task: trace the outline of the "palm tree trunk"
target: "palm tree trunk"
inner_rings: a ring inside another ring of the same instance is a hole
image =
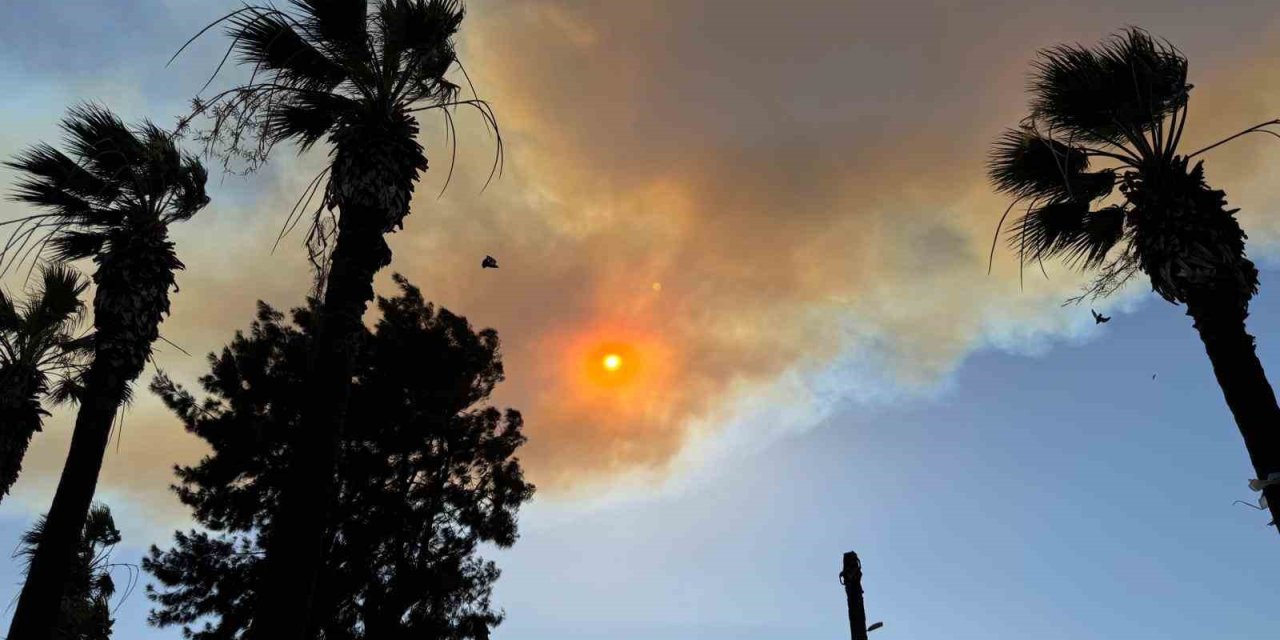
[[[1210,359],[1218,382],[1243,438],[1257,478],[1264,479],[1280,471],[1280,407],[1255,350],[1255,340],[1246,330],[1247,312],[1230,300],[1194,299],[1188,301],[1188,315],[1192,317]],[[1273,485],[1264,490],[1274,523],[1280,528],[1280,486]]]
[[[174,281],[173,271],[182,267],[165,235],[165,228],[161,226],[115,241],[114,252],[96,257],[94,319],[95,333],[93,362],[85,373],[84,389],[69,451],[46,522],[44,535],[36,549],[10,627],[9,640],[49,640],[54,636],[63,595],[97,485],[115,415],[126,396],[127,387],[143,371],[164,314],[169,310],[168,292]]]
[[[45,532],[34,554],[9,630],[8,640],[51,640],[54,636],[63,597],[76,551],[95,491],[116,412],[123,398],[123,383],[92,384],[92,380],[112,379],[98,371],[90,371],[88,390],[79,410],[67,459],[46,521]]]
[[[325,533],[335,491],[335,472],[340,439],[347,411],[356,356],[363,333],[362,316],[374,295],[372,283],[376,272],[391,262],[382,228],[369,223],[381,217],[348,206],[340,218],[339,231],[312,347],[312,359],[307,382],[307,396],[313,401],[303,407],[300,429],[292,448],[289,477],[281,493],[279,510],[267,541],[264,573],[248,638],[259,640],[303,640],[308,626],[317,578],[322,563]]]

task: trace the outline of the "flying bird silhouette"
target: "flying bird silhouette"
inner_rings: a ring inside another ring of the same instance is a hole
[[[482,262],[482,268],[492,268],[496,269],[499,268],[497,260],[490,256],[486,256]]]
[[[1091,309],[1091,312],[1095,320],[1095,324],[1100,324],[1108,322],[1112,319],[1110,318],[1112,317],[1104,316],[1095,311]]]

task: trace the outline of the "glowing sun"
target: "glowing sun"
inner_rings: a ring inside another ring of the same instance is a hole
[[[604,356],[601,363],[603,367],[606,371],[616,371],[620,369],[622,365],[622,358],[617,354],[611,353]]]

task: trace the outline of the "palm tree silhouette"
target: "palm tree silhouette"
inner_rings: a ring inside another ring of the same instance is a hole
[[[83,320],[84,305],[79,297],[88,285],[73,268],[59,265],[43,268],[39,283],[25,302],[19,302],[0,291],[0,499],[7,495],[20,473],[23,459],[34,433],[41,430],[43,418],[50,414],[41,405],[46,396],[58,404],[74,398],[78,373],[82,370],[90,345],[89,338],[74,335]]]
[[[175,285],[174,272],[182,267],[169,236],[169,225],[189,219],[209,202],[205,189],[207,173],[198,160],[178,150],[172,135],[147,121],[133,129],[103,106],[83,105],[72,109],[61,125],[66,133],[66,153],[46,144],[36,145],[7,164],[26,174],[16,190],[16,199],[39,207],[43,212],[21,220],[17,229],[37,229],[36,235],[18,235],[17,248],[31,241],[60,261],[92,259],[95,269],[93,360],[83,372],[83,388],[79,393],[79,408],[68,456],[10,626],[9,638],[50,638],[57,621],[58,611],[76,546],[90,508],[116,412],[127,399],[130,385],[144,369],[164,315],[169,311],[169,290]]]
[[[323,547],[322,537],[334,489],[334,467],[348,404],[361,317],[373,298],[373,276],[392,261],[385,235],[403,227],[416,181],[429,164],[416,138],[419,128],[415,113],[441,110],[452,130],[451,108],[462,105],[474,107],[496,134],[496,120],[483,100],[459,100],[459,87],[444,77],[458,63],[453,40],[465,13],[459,0],[296,0],[287,12],[272,5],[246,5],[208,26],[225,23],[235,54],[255,71],[249,82],[195,103],[195,113],[211,116],[213,124],[204,137],[212,149],[222,147],[224,157],[263,162],[275,144],[294,140],[303,151],[325,138],[330,145],[330,162],[290,214],[287,229],[304,211],[327,173],[322,206],[315,211],[308,244],[317,273],[317,289],[322,301],[308,383],[311,402],[301,419],[308,429],[294,449],[292,480],[284,487],[273,535],[266,548],[270,569],[260,595],[251,637],[297,639],[304,635]],[[490,179],[501,163],[501,137]]]
[[[1098,270],[1095,280],[1077,300],[1112,294],[1138,273],[1146,274],[1155,292],[1172,304],[1183,304],[1201,338],[1259,479],[1280,473],[1280,409],[1245,326],[1249,302],[1258,289],[1258,271],[1245,254],[1245,235],[1226,202],[1224,193],[1207,185],[1200,154],[1248,133],[1268,133],[1280,120],[1261,123],[1203,149],[1184,154],[1180,150],[1191,86],[1187,81],[1188,61],[1175,47],[1139,29],[1130,27],[1093,49],[1070,44],[1040,51],[1031,82],[1031,114],[1018,128],[1006,131],[994,146],[988,170],[996,189],[1016,198],[1004,216],[1020,203],[1027,203],[1026,211],[1011,228],[1010,244],[1024,264],[1056,256],[1079,268]],[[1280,485],[1266,489],[1273,514],[1280,517]]]
[[[110,601],[117,591],[112,575],[112,569],[119,566],[111,562],[111,552],[122,538],[108,507],[95,503],[89,511],[75,553],[72,567],[60,605],[59,621],[52,640],[109,640],[114,622]],[[17,554],[24,557],[29,562],[46,533],[47,522],[43,517],[22,536]]]

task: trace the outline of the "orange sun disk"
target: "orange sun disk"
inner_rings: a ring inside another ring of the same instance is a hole
[[[590,412],[607,411],[616,416],[631,415],[636,411],[645,411],[659,398],[666,396],[674,379],[675,370],[670,347],[655,333],[623,324],[601,323],[564,333],[564,342],[548,346],[552,352],[558,352],[564,356],[559,365],[563,381],[569,385],[561,397],[563,403],[588,408]]]
[[[582,389],[611,390],[615,392],[622,389],[638,390],[636,384],[650,377],[652,367],[651,358],[646,357],[636,343],[628,336],[622,340],[593,341],[584,345],[584,352],[580,352],[578,380],[584,383]]]

